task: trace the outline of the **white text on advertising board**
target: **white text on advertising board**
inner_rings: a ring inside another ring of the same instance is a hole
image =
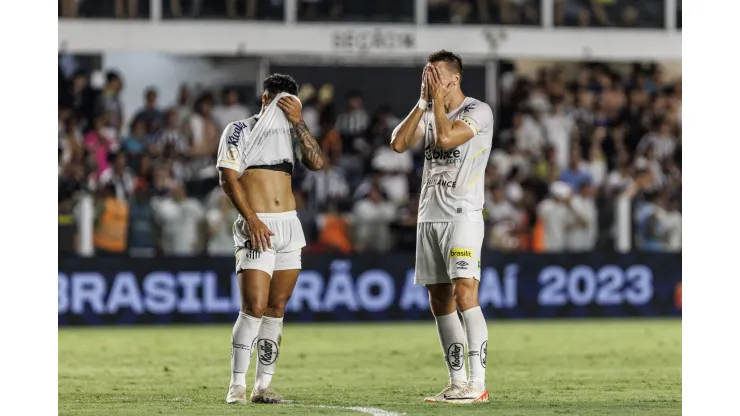
[[[390,29],[377,29],[354,30],[354,29],[332,31],[332,41],[335,49],[350,51],[366,51],[413,50],[416,46],[416,37],[413,32],[397,31]]]

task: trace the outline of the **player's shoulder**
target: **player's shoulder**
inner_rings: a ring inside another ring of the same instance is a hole
[[[258,115],[253,115],[253,116],[243,119],[231,122],[227,125],[226,130],[237,131],[237,130],[244,131],[248,131],[252,129],[256,123],[258,119]]]
[[[462,112],[464,113],[481,112],[489,113],[492,115],[493,113],[490,105],[485,102],[472,97],[467,97],[466,101],[464,104]]]

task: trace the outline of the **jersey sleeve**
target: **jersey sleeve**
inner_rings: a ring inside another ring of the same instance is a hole
[[[469,126],[474,133],[477,134],[481,131],[485,131],[493,127],[493,116],[492,111],[489,105],[483,102],[478,101],[467,106],[460,115],[459,119]]]
[[[430,121],[433,120],[433,111],[431,107],[429,107],[423,114],[419,123],[418,126],[422,129],[424,137],[426,137],[428,129],[430,129],[432,126]]]
[[[244,146],[245,138],[248,133],[248,128],[246,124],[241,122],[233,122],[228,124],[221,136],[217,156],[217,162],[216,166],[219,168],[228,168],[242,173],[243,169]]]

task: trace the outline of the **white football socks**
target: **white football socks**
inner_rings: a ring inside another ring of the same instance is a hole
[[[246,373],[249,367],[251,352],[257,337],[260,330],[261,319],[250,316],[242,312],[240,312],[232,332],[231,380],[231,385],[237,385],[246,386]]]
[[[462,312],[467,337],[468,351],[468,366],[470,374],[469,379],[470,383],[479,388],[485,387],[485,377],[487,353],[488,332],[486,322],[480,306],[475,307]]]
[[[257,360],[257,366],[254,389],[256,391],[262,390],[270,385],[275,369],[282,337],[283,318],[278,318],[263,316],[256,347]]]
[[[456,311],[448,315],[440,316],[435,317],[438,332],[440,340],[448,370],[450,381],[454,384],[459,384],[467,382],[464,363],[464,351],[465,335],[462,324]]]

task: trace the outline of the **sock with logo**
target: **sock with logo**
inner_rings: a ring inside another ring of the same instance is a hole
[[[440,341],[443,351],[445,361],[447,365],[450,381],[454,384],[459,384],[467,382],[464,363],[464,351],[465,335],[462,324],[456,311],[448,315],[436,316],[435,318]]]
[[[480,388],[485,387],[485,377],[487,353],[488,332],[486,322],[480,306],[475,307],[462,312],[467,337],[468,351],[468,365],[470,374],[469,379],[470,383]]]
[[[246,386],[246,373],[249,367],[251,352],[255,341],[260,330],[262,320],[248,315],[246,313],[240,312],[232,332],[231,376],[231,385],[237,385]]]
[[[275,369],[282,337],[283,318],[278,318],[263,316],[256,347],[257,366],[254,389],[256,391],[262,390],[270,385]]]

